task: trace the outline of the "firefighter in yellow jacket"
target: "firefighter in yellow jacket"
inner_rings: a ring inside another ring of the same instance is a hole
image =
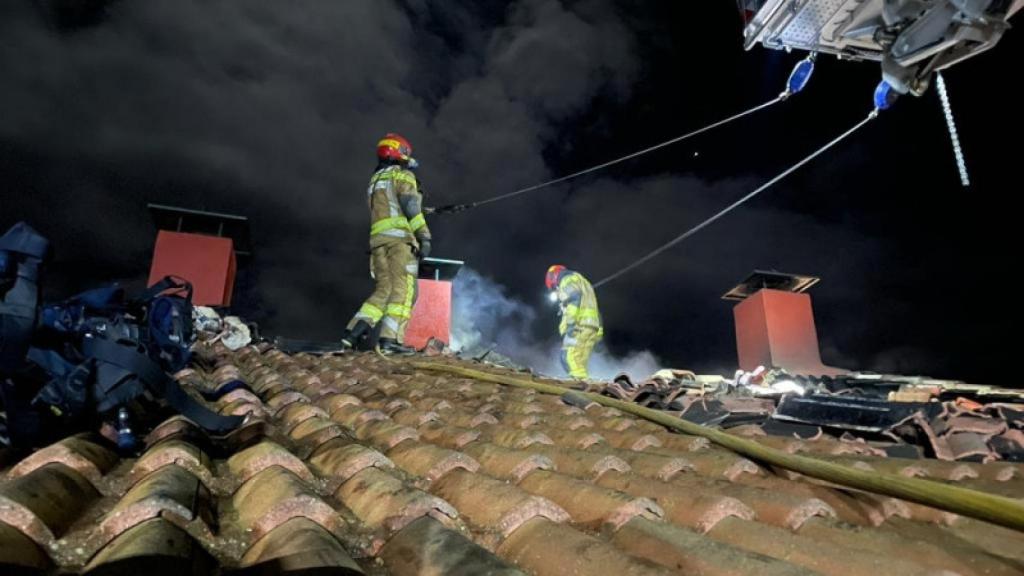
[[[342,339],[343,348],[350,348],[382,322],[379,341],[380,350],[386,353],[413,353],[412,349],[404,346],[404,334],[415,303],[419,260],[428,256],[431,248],[431,236],[422,211],[422,198],[413,169],[417,167],[410,143],[398,134],[387,134],[377,146],[378,166],[370,181],[367,193],[371,220],[370,236],[371,274],[375,281],[375,289],[350,322]]]
[[[588,378],[588,364],[593,349],[603,336],[602,321],[593,287],[583,275],[560,265],[554,265],[549,268],[546,275],[545,283],[554,300],[559,304],[561,315],[559,333],[562,338],[561,363],[572,378],[583,381]]]

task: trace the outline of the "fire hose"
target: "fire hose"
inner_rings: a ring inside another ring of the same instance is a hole
[[[1024,531],[1024,501],[939,482],[857,469],[849,466],[784,452],[729,433],[686,421],[662,412],[597,394],[577,391],[528,379],[434,362],[415,362],[405,364],[415,369],[434,372],[441,372],[482,381],[535,391],[539,393],[573,398],[614,408],[685,434],[702,437],[735,453],[755,461],[844,487],[884,496],[893,497],[995,524],[1019,531]]]

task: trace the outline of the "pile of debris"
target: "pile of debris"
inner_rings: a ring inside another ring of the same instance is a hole
[[[759,368],[752,372],[738,372],[733,379],[716,376],[700,376],[681,370],[662,370],[643,382],[634,382],[623,374],[609,384],[597,386],[595,390],[618,399],[669,412],[690,422],[727,429],[751,424],[767,435],[809,439],[826,434],[845,441],[858,442],[895,456],[981,462],[1000,460],[1024,462],[1024,391],[921,378],[855,373],[833,378],[788,375],[785,371]]]

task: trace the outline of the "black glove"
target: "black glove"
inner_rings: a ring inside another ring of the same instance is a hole
[[[419,248],[417,254],[418,259],[422,260],[430,256],[431,248],[431,241],[428,239],[423,239],[419,241]]]

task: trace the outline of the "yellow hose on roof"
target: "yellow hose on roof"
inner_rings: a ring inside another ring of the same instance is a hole
[[[419,370],[442,372],[487,382],[534,390],[541,393],[555,395],[573,394],[604,406],[611,407],[687,434],[703,437],[738,454],[767,464],[838,485],[879,495],[897,498],[999,525],[1024,532],[1024,501],[996,495],[939,482],[861,470],[840,464],[788,453],[725,432],[689,422],[659,411],[596,394],[574,391],[565,387],[542,383],[526,378],[500,374],[433,362],[410,362],[403,364]]]

